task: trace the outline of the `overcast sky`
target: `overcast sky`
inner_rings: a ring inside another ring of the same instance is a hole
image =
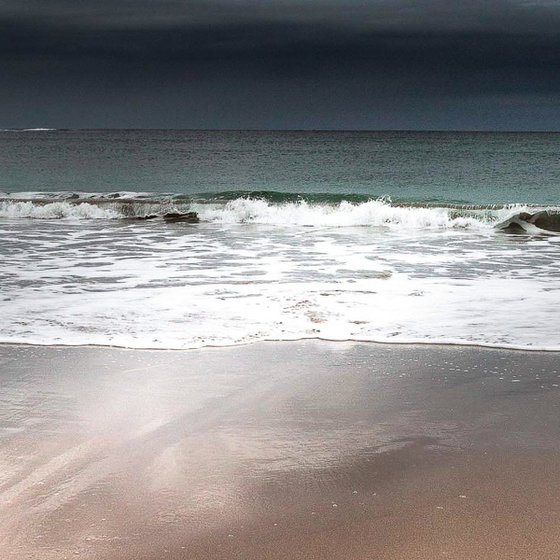
[[[560,130],[560,1],[496,0],[80,0],[0,0],[0,127],[133,128],[443,129]]]

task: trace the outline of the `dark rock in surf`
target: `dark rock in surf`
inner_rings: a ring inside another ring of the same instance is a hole
[[[135,219],[140,220],[150,220],[158,217],[158,215],[156,214],[149,214],[151,215],[139,216],[135,217]]]
[[[163,215],[163,218],[166,223],[175,223],[179,222],[190,223],[199,223],[200,221],[197,212],[187,212],[185,213],[167,213]]]
[[[517,222],[512,220],[507,221],[509,222],[500,224],[497,227],[498,230],[504,233],[521,234],[526,233],[526,231],[521,224]]]
[[[528,233],[528,226],[533,226],[545,233],[549,232],[554,233],[560,233],[560,213],[554,213],[547,211],[540,211],[533,214],[522,212],[513,216],[507,220],[497,225],[496,229],[506,233]],[[533,229],[530,233],[534,233]]]
[[[560,232],[560,213],[551,213],[547,211],[543,211],[533,214],[527,221],[530,223],[541,229],[548,231],[556,232]]]

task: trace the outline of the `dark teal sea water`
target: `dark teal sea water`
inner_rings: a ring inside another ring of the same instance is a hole
[[[325,193],[347,199],[361,195],[368,197],[390,196],[392,200],[445,203],[501,204],[514,203],[558,204],[560,189],[560,134],[550,133],[348,132],[165,131],[10,131],[0,132],[0,191],[9,192],[32,191],[140,192],[186,194],[240,191],[262,191],[308,195],[315,193]]]
[[[183,348],[305,338],[413,343],[454,343],[560,351],[560,233],[533,225],[524,214],[542,211],[560,227],[560,134],[356,132],[51,131],[4,131],[0,133],[0,328],[0,343],[93,344],[148,348]],[[165,212],[196,211],[201,221],[197,224],[165,222]]]

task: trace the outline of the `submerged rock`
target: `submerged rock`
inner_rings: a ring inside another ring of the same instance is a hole
[[[152,220],[157,218],[161,218],[167,223],[183,222],[188,223],[199,223],[200,221],[197,212],[187,212],[183,213],[175,212],[169,212],[171,213],[159,214],[149,214],[141,216],[131,216],[127,218],[129,219],[143,221],[148,220]]]
[[[156,214],[149,214],[151,215],[140,216],[136,216],[135,219],[140,220],[150,220],[158,217],[158,215]]]
[[[189,223],[199,223],[200,221],[197,212],[187,212],[183,213],[167,213],[163,215],[163,218],[166,223],[184,222]]]

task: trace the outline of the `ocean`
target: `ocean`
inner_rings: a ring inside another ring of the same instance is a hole
[[[560,350],[560,232],[531,224],[526,215],[546,211],[556,220],[560,211],[560,133],[351,132],[108,130],[0,130],[0,342],[52,345],[105,345],[136,348],[181,349],[309,338],[399,343],[460,344],[524,349]],[[167,223],[161,216],[170,212],[197,212],[200,223]]]

